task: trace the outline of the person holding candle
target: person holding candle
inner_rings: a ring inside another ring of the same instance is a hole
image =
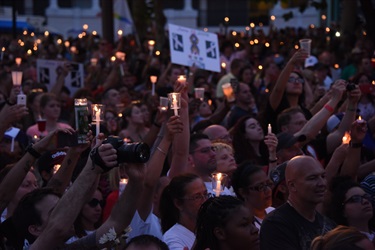
[[[61,110],[61,106],[59,101],[57,97],[53,94],[49,93],[45,93],[41,96],[40,101],[40,109],[42,117],[46,120],[46,123],[45,128],[46,132],[42,134],[42,133],[39,129],[37,124],[31,126],[27,129],[26,134],[32,138],[36,134],[39,138],[41,135],[44,136],[52,131],[56,130],[58,128],[71,128],[71,126],[65,123],[59,122],[58,121],[60,114]]]
[[[358,103],[358,107],[359,115],[361,115],[362,119],[366,120],[367,121],[371,119],[371,118],[375,116],[375,87],[372,83],[373,78],[372,80],[371,76],[365,73],[360,73],[353,77],[353,83],[357,85],[361,91],[362,94],[360,99]]]
[[[235,154],[236,163],[240,163],[246,160],[250,160],[255,164],[263,166],[268,166],[270,162],[272,164],[276,163],[276,157],[277,137],[272,133],[265,135],[262,128],[256,118],[252,116],[248,115],[242,117],[230,131],[233,139],[233,146]]]
[[[139,142],[144,140],[149,131],[149,128],[145,127],[144,124],[144,117],[140,109],[140,103],[132,103],[126,107],[123,113],[123,120],[125,123],[125,129],[121,130],[119,134],[119,136],[123,138],[127,138],[134,142]]]

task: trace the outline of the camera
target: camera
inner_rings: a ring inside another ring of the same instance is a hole
[[[356,85],[353,83],[349,83],[348,85],[347,83],[346,89],[347,91],[351,91],[355,89],[356,89]]]
[[[125,143],[121,138],[114,136],[108,136],[103,142],[103,144],[110,144],[116,149],[117,157],[117,161],[120,163],[144,163],[148,161],[150,157],[150,149],[148,145],[142,142],[132,143]]]

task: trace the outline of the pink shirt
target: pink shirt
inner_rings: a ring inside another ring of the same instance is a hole
[[[38,125],[36,124],[34,124],[27,129],[26,134],[32,138],[36,135],[37,136],[39,137],[41,134],[41,133],[38,129]],[[57,128],[71,128],[71,126],[67,124],[58,122],[57,124]],[[44,136],[50,132],[52,131],[44,131],[43,133],[43,137]]]

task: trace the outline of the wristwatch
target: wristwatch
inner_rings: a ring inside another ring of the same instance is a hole
[[[34,149],[33,147],[33,143],[31,143],[26,147],[25,151],[27,152],[35,158],[37,159],[41,157],[41,154]]]

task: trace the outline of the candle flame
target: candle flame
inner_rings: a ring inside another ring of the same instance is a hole
[[[155,41],[153,40],[149,40],[148,43],[148,45],[153,46],[155,45]]]
[[[362,117],[360,116],[359,115],[358,120],[362,120]]]
[[[350,133],[348,131],[346,132],[345,133],[342,139],[342,143],[345,144],[349,144],[349,143],[351,139]]]
[[[5,50],[5,47],[2,47],[2,52],[6,51]]]
[[[222,173],[218,173],[216,177],[218,179],[216,180],[221,180],[222,176]]]
[[[226,68],[226,64],[227,63],[223,62],[222,61],[221,66],[224,70]]]

